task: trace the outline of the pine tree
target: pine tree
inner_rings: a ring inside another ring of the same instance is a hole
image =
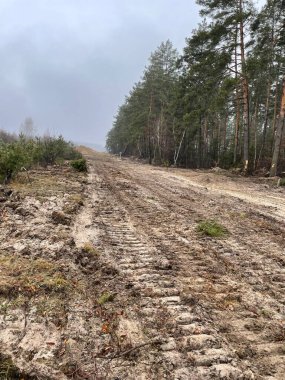
[[[216,37],[219,42],[219,46],[222,50],[226,48],[231,52],[232,58],[232,63],[228,66],[228,70],[233,73],[235,77],[241,83],[237,83],[236,98],[237,103],[236,106],[236,131],[235,148],[237,150],[239,121],[239,87],[241,88],[242,98],[243,120],[243,161],[244,173],[248,172],[249,166],[249,159],[250,115],[249,92],[249,86],[246,56],[246,32],[247,34],[246,24],[251,21],[254,14],[252,2],[248,0],[197,0],[198,4],[202,5],[201,15],[211,16],[213,24],[212,29],[214,34],[216,30]],[[236,161],[236,152],[234,158]]]
[[[161,44],[155,52],[151,54],[149,64],[146,68],[140,84],[136,85],[126,100],[125,104],[120,108],[115,120],[113,128],[110,132],[107,139],[107,148],[112,152],[127,154],[135,154],[136,150],[142,158],[147,158],[150,164],[152,161],[161,162],[170,158],[170,153],[169,145],[172,145],[172,136],[171,127],[173,120],[173,114],[171,108],[172,100],[178,78],[178,73],[176,64],[178,56],[177,52],[173,47],[171,41],[167,41]]]

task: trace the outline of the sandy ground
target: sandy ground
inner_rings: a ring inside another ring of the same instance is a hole
[[[3,317],[1,341],[5,339],[6,351],[25,373],[44,379],[81,379],[108,380],[143,379],[148,380],[163,379],[180,380],[241,379],[283,380],[285,376],[285,189],[274,187],[272,181],[231,176],[221,171],[193,171],[170,168],[166,169],[153,167],[99,153],[93,153],[89,150],[87,154],[89,165],[88,179],[81,191],[84,196],[84,204],[73,217],[68,232],[76,244],[64,254],[51,260],[66,264],[67,280],[71,275],[82,285],[66,296],[65,317],[57,327],[51,319],[48,325],[58,348],[52,346],[44,352],[48,358],[45,362],[34,347],[33,355],[27,355],[28,336],[20,351],[10,344],[12,328],[17,329],[17,322]],[[214,220],[227,228],[229,234],[220,238],[204,236],[197,229],[198,223],[209,219]],[[32,329],[44,323],[39,317],[36,326],[26,305],[25,317]],[[46,332],[45,342],[50,342],[50,336]]]
[[[284,250],[285,236],[284,231],[285,193],[283,189],[273,187],[269,180],[255,180],[234,176],[230,177],[222,172],[210,172],[155,168],[103,155],[89,157],[97,179],[94,184],[94,191],[98,197],[94,227],[101,231],[101,243],[114,260],[118,269],[134,291],[134,305],[128,308],[144,336],[143,342],[158,336],[167,341],[159,353],[159,364],[149,357],[143,369],[141,364],[134,368],[132,374],[126,371],[121,378],[141,378],[140,372],[146,373],[145,378],[194,379],[285,379],[284,323],[285,301],[284,293],[285,267]],[[201,236],[197,231],[197,223],[207,219],[213,219],[224,225],[230,232],[226,238],[218,239]]]

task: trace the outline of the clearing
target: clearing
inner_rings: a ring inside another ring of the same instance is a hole
[[[16,189],[14,197],[2,203],[1,238],[1,269],[4,273],[0,280],[0,354],[0,378],[14,378],[3,375],[8,360],[14,372],[20,374],[18,378],[114,380],[137,379],[154,380],[159,379],[184,380],[237,379],[284,380],[285,373],[285,189],[276,187],[272,180],[237,177],[221,170],[199,171],[153,167],[88,150],[89,173],[87,178],[68,169],[50,169],[49,175],[43,172],[30,174],[34,183],[44,182],[44,188],[33,186],[34,192],[28,191],[29,183]],[[199,224],[212,219],[224,227],[226,233],[220,237],[208,236],[199,231]]]

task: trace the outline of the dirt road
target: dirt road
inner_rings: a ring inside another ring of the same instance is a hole
[[[119,293],[117,297],[124,312],[117,326],[116,336],[120,340],[128,339],[130,352],[122,349],[121,354],[109,361],[108,379],[265,379],[285,379],[285,255],[285,190],[273,188],[264,183],[236,177],[230,178],[220,173],[155,168],[108,156],[104,154],[95,154],[90,157],[89,204],[83,211],[75,228],[75,235],[78,242],[90,239],[100,249],[102,258],[115,267],[119,274],[120,284],[110,291]],[[207,219],[213,219],[228,228],[229,234],[223,238],[214,238],[201,235],[197,230],[198,223]]]
[[[285,189],[273,186],[269,180],[238,177],[222,171],[194,171],[153,167],[85,150],[89,163],[89,176],[76,172],[67,165],[31,171],[29,182],[23,174],[11,184],[11,188],[1,188],[0,229],[0,379],[79,380],[216,380],[285,380],[285,374]],[[229,231],[224,237],[216,238],[202,235],[197,228],[200,222],[214,219]]]

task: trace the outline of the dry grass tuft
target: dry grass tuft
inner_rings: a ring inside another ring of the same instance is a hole
[[[87,242],[83,245],[82,250],[83,252],[89,254],[87,255],[98,256],[99,254],[98,250],[94,247],[92,243],[88,242]]]
[[[32,295],[43,293],[53,293],[64,292],[70,288],[71,284],[59,270],[55,264],[43,259],[33,259],[9,255],[4,253],[0,253],[0,266],[1,270],[0,285],[0,295],[5,296],[10,298],[19,296],[20,294],[33,296]]]

